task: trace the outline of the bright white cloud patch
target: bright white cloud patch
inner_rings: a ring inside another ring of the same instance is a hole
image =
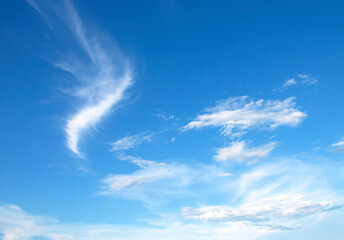
[[[277,223],[289,220],[303,217],[341,207],[341,205],[336,205],[329,201],[316,202],[304,200],[304,196],[300,195],[286,194],[288,195],[280,195],[270,198],[260,199],[262,200],[242,204],[238,207],[224,206],[209,206],[197,208],[186,207],[182,209],[182,212],[185,217],[199,220],[221,222],[227,222],[248,221],[254,223],[258,222],[261,226],[263,222],[267,222],[267,226],[272,226],[271,223]]]
[[[295,79],[293,78],[287,80],[286,81],[283,86],[284,87],[286,87],[294,85],[297,83]]]
[[[332,150],[333,152],[338,153],[344,153],[344,138],[342,139],[336,143],[335,143],[331,145],[333,149]]]
[[[77,155],[82,156],[78,148],[78,144],[80,137],[83,132],[91,127],[94,127],[101,119],[105,114],[107,114],[112,107],[121,100],[122,100],[124,92],[130,84],[131,78],[130,76],[125,76],[121,81],[121,86],[115,89],[113,93],[104,93],[103,99],[95,103],[84,107],[68,120],[66,128],[67,138],[67,144],[70,149]]]
[[[243,97],[231,98],[223,102],[212,108],[208,109],[207,113],[200,115],[195,119],[182,128],[183,130],[198,129],[209,127],[220,127],[223,134],[228,135],[232,135],[243,134],[246,129],[257,127],[267,127],[273,129],[282,126],[296,127],[307,115],[296,108],[295,97],[289,98],[282,101],[278,100],[268,100],[248,101],[246,96]]]
[[[88,59],[82,57],[76,58],[72,58],[66,54],[65,59],[56,64],[56,66],[71,74],[83,84],[74,90],[74,95],[78,96],[83,99],[84,103],[67,121],[65,128],[67,136],[67,147],[81,158],[82,154],[78,147],[80,139],[84,132],[97,125],[105,115],[109,113],[112,108],[124,98],[124,94],[127,89],[132,83],[132,74],[127,60],[114,47],[103,41],[103,38],[98,38],[97,34],[86,30],[85,26],[69,1],[63,1],[58,5],[47,6],[48,2],[39,2],[31,0],[29,2],[47,21],[47,14],[45,14],[45,8],[49,8],[48,12],[55,14],[49,17],[49,21],[57,20],[55,24],[65,25],[70,32],[69,38],[74,38],[86,55]]]
[[[136,146],[145,142],[151,142],[153,137],[153,135],[152,133],[144,132],[138,134],[121,138],[112,143],[112,149],[113,151],[126,150],[133,148]]]
[[[273,142],[257,147],[250,148],[246,146],[246,142],[244,141],[239,141],[237,142],[232,142],[230,146],[228,147],[218,149],[217,154],[214,158],[218,161],[221,162],[229,161],[240,162],[249,162],[258,159],[262,158],[267,157],[270,153],[275,147],[277,142]]]

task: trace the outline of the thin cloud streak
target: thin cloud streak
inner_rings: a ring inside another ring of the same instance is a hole
[[[73,94],[83,99],[84,103],[82,107],[77,110],[75,114],[68,118],[65,128],[67,145],[69,149],[79,157],[84,158],[79,148],[79,143],[82,136],[88,130],[95,127],[125,96],[125,91],[133,84],[132,77],[132,72],[129,63],[121,53],[112,46],[107,43],[102,37],[98,37],[99,35],[87,30],[70,1],[64,1],[57,7],[52,5],[47,7],[54,12],[56,19],[56,23],[64,23],[71,34],[78,43],[80,48],[85,52],[88,59],[72,59],[66,56],[64,60],[54,65],[71,74],[83,84],[75,89],[74,88]],[[43,9],[39,6],[38,1],[31,0],[27,2],[35,9],[46,19],[46,15]],[[47,3],[40,2],[42,5]]]
[[[143,143],[147,142],[151,142],[153,138],[154,134],[150,132],[143,132],[135,135],[129,136],[128,136],[121,138],[112,143],[111,142],[112,149],[110,150],[115,151],[126,150],[131,149]]]
[[[138,166],[140,168],[129,174],[110,174],[104,177],[101,181],[101,189],[99,193],[101,195],[106,195],[115,197],[133,199],[142,201],[150,206],[159,205],[164,205],[173,199],[190,196],[196,197],[195,195],[203,197],[203,192],[194,192],[192,189],[198,185],[204,185],[204,191],[207,191],[208,184],[217,184],[221,181],[226,181],[225,178],[232,176],[227,170],[215,165],[206,165],[200,164],[190,165],[174,162],[170,163],[164,162],[157,162],[129,156],[122,156],[121,159],[126,160]],[[213,185],[210,187],[214,190]]]
[[[109,175],[102,180],[105,189],[106,189],[104,193],[110,193],[118,191],[126,188],[138,186],[165,179],[173,178],[177,178],[186,174],[189,170],[188,168],[182,165],[159,163],[151,161],[139,159],[131,160],[131,162],[139,166],[141,169],[137,171],[132,174],[122,175]]]

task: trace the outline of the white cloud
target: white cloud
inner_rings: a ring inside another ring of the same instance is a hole
[[[296,74],[296,76],[295,78],[291,78],[286,80],[281,88],[277,88],[273,90],[275,91],[278,90],[282,90],[294,85],[313,85],[318,84],[319,80],[313,77],[309,74]]]
[[[133,148],[136,146],[145,142],[151,142],[154,134],[149,132],[143,132],[138,134],[121,138],[112,143],[111,143],[113,151],[126,150]]]
[[[225,206],[207,206],[198,208],[184,207],[182,210],[183,215],[187,218],[209,221],[222,222],[227,222],[248,221],[254,223],[259,222],[260,225],[264,225],[265,221],[267,226],[277,225],[278,226],[288,220],[309,216],[313,214],[324,212],[343,206],[341,205],[337,205],[330,201],[326,201],[318,202],[305,200],[303,195],[295,194],[286,194],[284,195],[279,195],[269,198],[261,199],[257,201],[242,204],[237,207]]]
[[[306,74],[297,74],[298,77],[304,79],[310,78],[310,75]]]
[[[161,113],[157,113],[153,115],[157,117],[160,119],[165,120],[163,121],[176,120],[180,120],[180,118],[176,117],[173,115],[165,115],[167,114],[163,112],[159,112]]]
[[[270,153],[275,147],[277,143],[276,142],[272,142],[258,147],[248,148],[245,141],[239,141],[235,142],[232,142],[230,146],[229,147],[221,148],[218,149],[217,154],[214,158],[219,162],[232,161],[241,163],[242,162],[249,162],[258,159],[262,158],[267,157]]]
[[[129,174],[110,174],[104,177],[101,181],[101,190],[99,194],[117,197],[140,200],[151,206],[156,205],[163,205],[169,202],[173,199],[190,196],[196,197],[196,195],[202,198],[209,189],[209,184],[218,184],[217,182],[224,178],[226,176],[231,176],[226,170],[218,166],[198,164],[188,165],[174,162],[170,163],[162,162],[156,162],[128,156],[122,157],[121,160],[127,160],[139,167],[139,169]],[[205,188],[196,192],[192,189],[201,185]],[[212,185],[212,190],[215,190],[214,186]]]
[[[337,200],[343,199],[340,190],[337,194],[332,187],[340,185],[339,178],[334,176],[342,173],[337,164],[333,165],[323,162],[318,165],[311,165],[294,160],[278,161],[245,167],[244,174],[238,174],[234,168],[230,174],[221,163],[221,167],[196,165],[189,166],[176,163],[159,163],[130,157],[126,158],[141,168],[132,174],[112,176],[121,176],[103,185],[108,194],[112,194],[122,197],[140,199],[150,203],[155,200],[160,206],[151,208],[157,219],[141,219],[145,221],[137,225],[95,224],[73,223],[62,223],[56,219],[31,215],[25,212],[16,206],[8,205],[0,205],[0,234],[4,234],[3,240],[23,240],[38,237],[54,240],[76,239],[81,240],[97,239],[108,240],[127,240],[131,239],[150,240],[160,239],[169,240],[175,239],[188,240],[209,240],[213,239],[226,240],[247,240],[256,239],[283,230],[288,230],[299,227],[304,228],[314,224],[320,227],[326,212],[342,206]],[[201,207],[184,208],[185,218],[176,211],[184,206],[192,206],[193,203]],[[160,208],[162,204],[179,197],[180,201],[173,202],[168,208]],[[226,202],[218,203],[225,198]],[[330,182],[332,177],[335,182]]]
[[[287,80],[286,81],[283,86],[284,87],[286,87],[294,85],[297,83],[295,79],[293,78]]]
[[[199,129],[207,127],[220,127],[223,134],[233,136],[243,134],[246,129],[257,127],[267,127],[271,130],[280,126],[285,126],[296,127],[307,115],[303,112],[299,111],[295,106],[295,97],[289,98],[282,101],[278,100],[269,100],[247,101],[247,96],[242,96],[244,97],[230,98],[223,102],[221,102],[214,107],[207,110],[208,113],[199,116],[182,128],[182,130]]]
[[[151,161],[139,159],[131,160],[132,163],[137,164],[141,168],[132,174],[113,175],[111,174],[104,178],[102,181],[104,189],[104,193],[112,193],[121,190],[125,188],[134,188],[137,186],[161,180],[171,178],[176,178],[181,177],[186,174],[188,170],[185,166],[181,165],[163,163],[159,163]]]
[[[266,198],[270,198],[278,195],[293,194],[301,195],[306,194],[309,199],[320,202],[329,200],[336,201],[343,201],[343,196],[340,191],[336,190],[336,186],[339,184],[338,179],[341,175],[341,171],[336,162],[324,161],[312,155],[312,162],[305,162],[293,159],[276,159],[257,165],[250,165],[246,167],[245,171],[235,178],[230,182],[224,184],[222,188],[226,189],[230,192],[233,192],[233,197],[234,201],[239,201],[239,203],[254,202]],[[224,205],[228,204],[225,201]]]
[[[84,103],[67,121],[65,128],[68,148],[81,158],[83,156],[79,149],[79,142],[82,135],[88,130],[95,127],[101,120],[105,116],[109,113],[111,109],[123,99],[125,92],[132,83],[132,73],[127,60],[111,45],[108,46],[99,35],[86,30],[85,26],[69,1],[65,1],[58,5],[47,6],[47,3],[41,2],[38,5],[37,1],[30,0],[29,3],[33,7],[46,18],[44,8],[50,8],[46,11],[54,15],[51,18],[55,17],[57,23],[61,23],[65,24],[72,34],[67,37],[74,36],[80,47],[86,54],[89,59],[81,58],[71,58],[68,54],[64,60],[56,64],[56,66],[71,74],[83,84],[75,90],[74,94],[83,99]],[[41,9],[40,4],[44,5]]]
[[[344,138],[339,141],[331,145],[333,149],[332,150],[333,152],[338,153],[344,153]]]
[[[313,85],[318,83],[319,82],[318,79],[312,77],[311,75],[307,74],[297,74],[297,76],[301,79],[302,79],[301,83],[308,85]]]
[[[225,240],[233,239],[238,240],[248,240],[266,235],[271,231],[258,227],[249,226],[242,223],[234,223],[230,224],[226,223],[207,224],[201,223],[195,224],[191,224],[180,219],[170,218],[162,218],[150,220],[138,226],[132,225],[100,224],[70,223],[63,223],[53,218],[44,217],[32,215],[27,213],[18,207],[13,205],[0,205],[0,234],[3,234],[2,240],[27,240],[32,239],[63,240],[88,240],[92,239],[111,240],[131,240],[135,239],[144,240],[173,240],[177,239],[184,240],[210,240],[212,239]]]
[[[173,199],[187,196],[190,192],[186,190],[190,184],[194,184],[204,179],[198,179],[199,175],[207,179],[207,175],[214,175],[217,173],[213,173],[211,168],[207,169],[195,168],[196,169],[177,163],[162,163],[139,159],[132,157],[127,157],[127,160],[137,165],[139,169],[129,174],[110,174],[104,177],[101,181],[101,188],[100,195],[106,195],[123,198],[133,199],[141,201],[147,204],[147,206],[163,205]]]

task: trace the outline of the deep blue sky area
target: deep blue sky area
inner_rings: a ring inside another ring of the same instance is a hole
[[[287,239],[342,240],[344,189],[344,104],[344,1],[267,1],[203,1],[155,0],[151,1],[71,0],[46,1],[42,0],[3,1],[0,10],[0,127],[0,240],[52,239],[153,240],[188,239],[206,240]]]

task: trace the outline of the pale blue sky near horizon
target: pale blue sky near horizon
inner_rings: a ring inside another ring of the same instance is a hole
[[[326,1],[188,1],[170,0],[136,1],[82,0],[69,1],[15,0],[4,1],[0,10],[0,82],[1,131],[0,154],[0,236],[3,240],[31,239],[140,239],[229,239],[233,240],[260,239],[343,239],[344,141],[344,80],[343,44],[344,40],[344,1]]]

